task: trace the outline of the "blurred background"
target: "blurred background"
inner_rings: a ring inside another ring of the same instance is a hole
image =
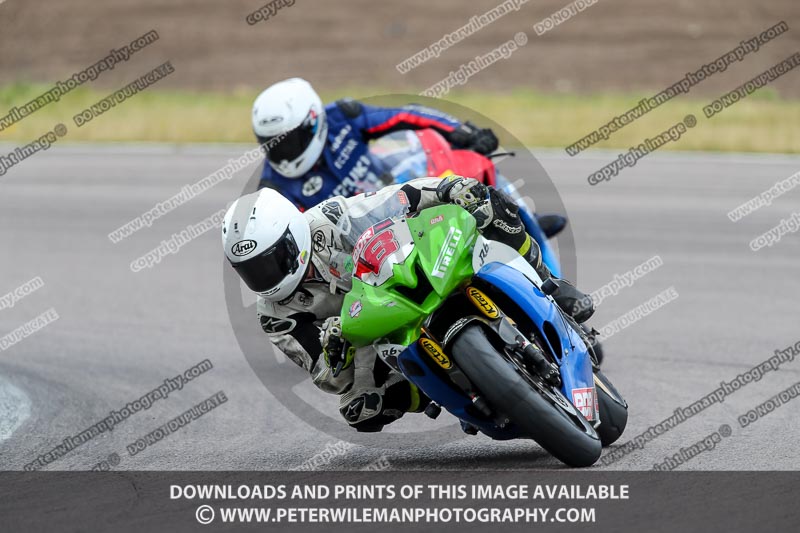
[[[597,147],[627,148],[679,121],[688,113],[700,114],[703,106],[800,50],[800,6],[795,0],[669,0],[600,0],[540,36],[533,26],[569,4],[563,0],[506,3],[514,9],[404,74],[396,65],[502,3],[498,0],[475,0],[466,5],[456,0],[387,2],[352,0],[337,2],[298,0],[272,11],[270,18],[248,25],[245,17],[267,4],[256,0],[114,0],[100,3],[87,0],[10,0],[0,5],[0,110],[25,102],[153,28],[161,39],[96,80],[83,84],[60,102],[1,132],[0,139],[26,142],[169,59],[176,72],[105,117],[69,134],[69,140],[116,140],[228,142],[250,141],[249,108],[258,92],[277,80],[298,75],[310,80],[326,99],[402,93],[417,94],[524,31],[529,42],[476,74],[444,96],[494,118],[529,146],[565,147],[648,96],[654,94],[782,20],[790,29],[751,54],[627,127]],[[788,73],[664,149],[690,150],[796,152],[800,149],[800,75]]]

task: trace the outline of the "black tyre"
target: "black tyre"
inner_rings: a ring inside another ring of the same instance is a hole
[[[531,438],[552,455],[569,466],[580,467],[590,466],[597,461],[601,453],[601,441],[595,430],[577,409],[558,391],[536,384],[494,347],[488,339],[481,326],[472,325],[466,327],[453,342],[451,353],[456,363],[487,400],[491,407],[509,418],[527,436]]]
[[[624,431],[627,424],[628,416],[627,404],[611,382],[599,371],[599,370],[595,370],[595,384],[597,392],[601,423],[597,430],[597,432],[600,437],[603,447],[608,446],[618,440]]]

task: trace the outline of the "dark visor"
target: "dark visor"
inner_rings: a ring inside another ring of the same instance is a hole
[[[258,293],[266,292],[273,288],[287,276],[296,272],[299,266],[299,249],[288,227],[275,245],[258,255],[240,263],[231,263],[237,272],[251,290]]]
[[[298,158],[308,147],[316,134],[318,121],[316,117],[310,113],[300,126],[293,129],[287,133],[271,137],[259,137],[266,150],[268,159],[273,163],[278,164],[282,161],[292,161]]]

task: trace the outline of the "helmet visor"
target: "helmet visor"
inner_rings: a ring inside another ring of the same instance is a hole
[[[295,273],[299,267],[299,249],[288,227],[280,239],[270,248],[256,256],[240,263],[231,263],[237,272],[250,289],[258,293],[265,293],[275,288],[288,276]]]
[[[308,148],[318,130],[319,121],[316,113],[312,109],[300,125],[286,133],[270,137],[261,137],[260,139],[267,153],[267,157],[269,161],[277,165],[284,161],[293,161],[300,157]]]

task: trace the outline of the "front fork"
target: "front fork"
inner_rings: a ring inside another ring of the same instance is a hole
[[[504,352],[521,363],[523,367],[532,371],[550,385],[560,388],[561,384],[559,367],[548,359],[539,347],[534,344],[516,327],[516,323],[502,312],[481,290],[469,285],[465,290],[465,294],[483,316],[472,315],[461,318],[451,325],[440,339],[434,338],[428,328],[423,327],[422,334],[419,340],[420,347],[444,369],[451,381],[469,396],[477,408],[485,414],[489,414],[488,407],[476,392],[469,380],[445,354],[454,339],[465,327],[474,322],[479,322],[487,329],[493,332],[502,343]],[[447,364],[442,364],[443,359]]]
[[[485,318],[473,317],[481,321],[487,328],[494,332],[503,344],[505,353],[509,355],[518,357],[523,363],[551,385],[560,388],[561,382],[559,368],[555,363],[549,361],[542,350],[534,344],[516,327],[516,323],[501,310],[489,297],[476,287],[469,286],[464,290],[467,297]],[[457,322],[448,331],[443,339],[445,346],[465,324],[459,326]]]

